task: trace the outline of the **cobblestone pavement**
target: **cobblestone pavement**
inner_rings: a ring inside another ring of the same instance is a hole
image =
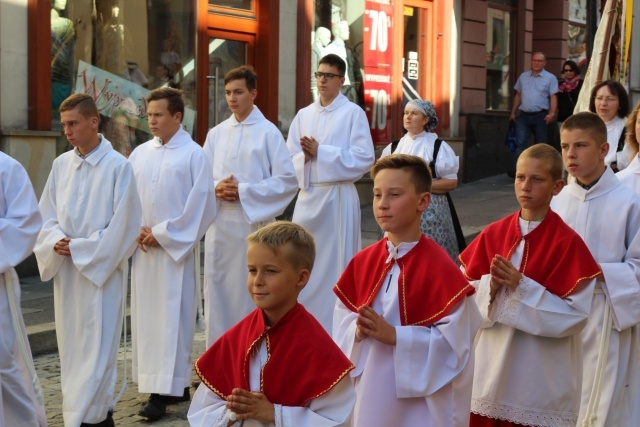
[[[188,426],[187,413],[189,406],[188,402],[167,406],[167,416],[161,420],[151,423],[136,415],[146,401],[149,395],[137,393],[137,385],[131,382],[131,349],[129,341],[127,355],[127,388],[117,405],[114,412],[114,419],[116,426],[142,426],[147,425],[155,427],[181,427]],[[49,427],[63,427],[62,406],[62,397],[60,387],[60,367],[58,353],[38,356],[33,360],[38,373],[45,396],[45,402]],[[205,351],[205,332],[197,332],[194,341],[193,361]],[[119,351],[118,372],[118,378],[116,388],[119,392],[122,382],[122,374],[124,367],[122,344]],[[192,397],[195,390],[191,389]],[[195,373],[192,380],[196,379]]]

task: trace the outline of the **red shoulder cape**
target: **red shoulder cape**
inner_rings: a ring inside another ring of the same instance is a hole
[[[443,249],[430,239],[423,235],[414,248],[401,258],[397,260],[401,274],[398,284],[401,324],[405,326],[410,325],[429,325],[445,317],[458,302],[475,291]],[[386,238],[361,251],[352,259],[334,288],[334,292],[347,308],[355,312],[363,305],[370,305],[380,288],[383,281],[394,262],[385,263],[388,255]]]
[[[499,254],[510,260],[520,241],[524,239],[525,243],[522,262],[518,271],[544,286],[551,292],[563,298],[571,294],[580,282],[592,279],[600,274],[600,269],[583,240],[554,212],[550,210],[542,222],[532,231],[523,237],[519,225],[519,211],[491,224],[460,254],[459,259],[469,280],[479,280],[482,275],[489,273],[491,263],[495,255]]]
[[[288,406],[305,406],[309,401],[318,397],[329,391],[346,375],[354,368],[352,364],[312,315],[311,316],[302,305],[298,304],[267,330],[261,309],[255,310],[229,330],[208,349],[195,363],[195,370],[202,382],[222,399],[226,399],[235,387],[249,390],[249,368],[251,353],[258,342],[264,337],[267,345],[268,358],[261,372],[261,390],[272,403]]]

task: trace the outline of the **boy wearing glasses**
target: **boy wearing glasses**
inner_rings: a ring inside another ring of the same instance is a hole
[[[293,216],[293,222],[298,223],[314,235],[319,251],[316,261],[316,267],[310,277],[309,284],[300,296],[300,301],[323,326],[330,333],[335,297],[331,289],[350,260],[361,249],[360,204],[354,182],[367,172],[374,162],[374,150],[367,119],[363,110],[340,93],[340,87],[344,84],[346,63],[336,54],[328,54],[321,59],[316,74],[318,101],[299,111],[291,125],[287,142],[300,190]]]

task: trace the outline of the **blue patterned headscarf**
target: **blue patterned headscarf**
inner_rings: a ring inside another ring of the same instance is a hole
[[[430,102],[425,100],[419,99],[415,99],[410,101],[406,104],[405,109],[408,108],[413,109],[419,111],[423,114],[428,117],[429,121],[427,127],[430,131],[434,129],[438,126],[438,119],[436,113],[435,106]]]

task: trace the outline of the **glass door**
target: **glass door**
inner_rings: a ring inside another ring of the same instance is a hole
[[[433,86],[433,71],[436,65],[433,60],[432,2],[415,2],[405,1],[404,12],[404,26],[403,73],[402,83],[403,93],[403,105],[413,99],[419,98],[429,100],[433,102],[431,90]]]
[[[210,129],[230,117],[231,113],[226,102],[224,84],[224,78],[227,72],[240,66],[247,64],[249,41],[232,40],[221,38],[211,38],[209,44],[209,69],[207,77],[208,83],[208,126]]]

